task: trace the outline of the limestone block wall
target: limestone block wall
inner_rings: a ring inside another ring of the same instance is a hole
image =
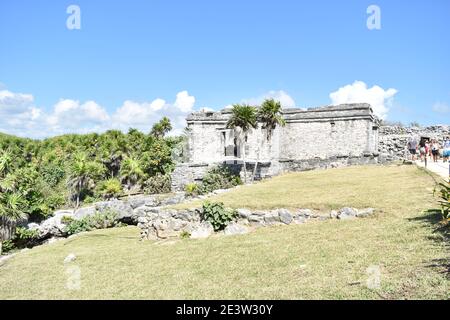
[[[403,158],[408,154],[407,147],[407,143],[412,136],[420,140],[420,137],[427,137],[432,139],[436,139],[442,144],[445,138],[450,136],[450,125],[438,125],[437,126],[421,127],[423,128],[415,127],[385,126],[380,127],[379,140],[379,151],[382,156],[394,160]]]
[[[281,143],[281,158],[290,159],[302,160],[318,158],[323,159],[329,158],[334,156],[353,155],[362,155],[364,152],[375,151],[375,141],[371,134],[373,129],[372,121],[366,120],[362,120],[348,120],[328,122],[309,122],[297,123],[299,122],[288,123],[282,132]]]

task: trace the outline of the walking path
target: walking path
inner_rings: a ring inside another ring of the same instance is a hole
[[[427,169],[439,175],[448,181],[450,177],[450,167],[449,162],[444,163],[442,160],[438,160],[438,162],[434,163],[431,159],[427,159]],[[415,162],[418,166],[425,167],[425,163],[419,160],[415,161]]]

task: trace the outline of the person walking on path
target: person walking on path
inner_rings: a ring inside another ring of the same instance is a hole
[[[416,139],[414,138],[412,138],[408,141],[407,146],[412,158],[412,161],[415,161],[416,159],[417,148],[418,144]]]
[[[450,137],[447,137],[443,144],[443,162],[447,162],[449,160],[450,156]]]
[[[431,146],[431,153],[433,158],[433,162],[437,162],[438,161],[439,153],[439,144],[437,140],[433,140]]]

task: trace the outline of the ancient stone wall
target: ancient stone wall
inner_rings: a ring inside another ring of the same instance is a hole
[[[407,142],[412,138],[416,138],[418,142],[421,137],[425,137],[438,140],[442,145],[442,143],[446,137],[450,137],[450,125],[441,125],[439,126],[432,126],[419,128],[419,127],[381,126],[380,128],[379,137],[379,151],[381,156],[390,160],[395,160],[404,158],[408,155]]]

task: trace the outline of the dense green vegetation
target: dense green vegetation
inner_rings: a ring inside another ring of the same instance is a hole
[[[111,130],[101,134],[94,133],[81,135],[71,134],[40,140],[33,140],[0,134],[0,217],[11,220],[19,220],[26,215],[34,222],[46,217],[58,208],[75,206],[103,199],[109,199],[132,193],[156,193],[170,191],[170,174],[174,167],[174,153],[179,153],[184,137],[168,137],[164,136],[172,129],[169,119],[165,118],[155,125],[150,133],[146,134],[132,128],[126,133],[116,130]]]

